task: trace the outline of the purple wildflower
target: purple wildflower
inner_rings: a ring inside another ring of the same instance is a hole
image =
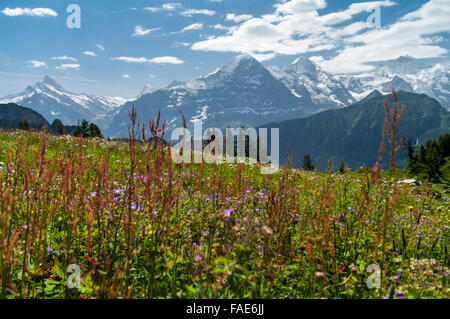
[[[231,215],[234,211],[234,209],[232,208],[228,209],[225,209],[224,212],[227,217],[230,217]]]

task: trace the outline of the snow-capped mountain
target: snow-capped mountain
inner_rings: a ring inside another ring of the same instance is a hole
[[[99,125],[102,129],[106,128],[108,122],[120,106],[124,104],[127,100],[120,97],[105,97],[74,93],[66,90],[54,80],[46,75],[43,80],[31,86],[27,86],[24,91],[14,94],[6,96],[0,99],[0,104],[7,103],[15,103],[33,109],[45,117],[51,123],[54,119],[59,119],[66,125],[75,125],[79,121],[86,119]]]
[[[147,83],[146,83],[144,87],[141,91],[137,96],[136,99],[138,99],[142,96],[149,93],[153,93],[155,90],[153,86],[151,84]]]
[[[223,129],[228,126],[233,127],[254,127],[270,122],[302,117],[315,113],[318,109],[307,91],[298,93],[291,90],[271,72],[254,58],[248,55],[242,55],[235,59],[232,63],[205,76],[185,82],[175,81],[165,87],[144,95],[135,101],[126,103],[124,108],[115,116],[112,124],[107,132],[109,136],[125,136],[129,122],[128,111],[133,103],[136,107],[138,116],[143,122],[155,118],[160,107],[163,119],[167,120],[168,133],[176,127],[183,127],[180,112],[182,112],[191,127],[195,121],[202,120],[204,127],[215,127]]]
[[[341,82],[328,73],[323,70],[315,63],[309,59],[304,57],[299,57],[290,65],[286,67],[269,67],[269,69],[275,77],[281,80],[291,91],[294,95],[299,97],[309,95],[313,103],[323,109],[347,106],[356,101]]]
[[[450,109],[450,84],[449,80],[450,72],[450,66],[441,64],[431,65],[423,63],[413,57],[407,56],[402,56],[394,60],[387,61],[378,66],[371,72],[361,74],[352,76],[338,76],[338,79],[342,81],[345,86],[350,92],[356,100],[359,100],[374,90],[377,90],[384,94],[389,94],[392,85],[396,90],[403,90],[416,93],[424,93],[438,100],[446,108]]]
[[[231,63],[207,75],[188,81],[174,81],[165,87],[157,89],[147,84],[133,102],[119,97],[103,97],[74,93],[64,89],[55,81],[47,76],[40,82],[28,87],[22,92],[1,98],[0,103],[14,103],[31,108],[44,116],[50,122],[59,118],[65,125],[72,125],[83,119],[97,123],[107,136],[126,136],[129,122],[128,112],[132,104],[136,106],[141,123],[156,118],[158,109],[161,109],[162,119],[167,121],[168,134],[176,127],[182,127],[181,111],[190,127],[197,121],[202,120],[204,127],[215,127],[223,129],[227,127],[255,127],[271,122],[276,122],[303,117],[331,108],[340,108],[361,100],[375,90],[388,95],[392,85],[395,89],[419,93],[424,93],[435,98],[446,108],[450,108],[450,98],[449,65],[438,64],[428,65],[408,56],[404,56],[382,63],[372,71],[356,75],[333,75],[324,71],[316,63],[302,56],[286,67],[266,67],[249,55],[243,55],[238,57]]]

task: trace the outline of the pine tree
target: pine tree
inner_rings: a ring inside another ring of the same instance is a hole
[[[92,123],[87,122],[89,121],[83,120],[81,124],[77,126],[73,133],[74,136],[80,136],[88,138],[91,137],[98,137],[103,138],[101,131],[96,124]]]
[[[341,173],[345,173],[345,164],[343,160],[340,161],[339,172]]]
[[[445,164],[444,158],[442,155],[442,151],[437,141],[428,141],[426,149],[426,157],[425,155],[426,162],[425,162],[428,175],[431,179],[435,181],[439,181],[442,176],[441,166]]]
[[[88,136],[91,137],[97,137],[101,138],[103,137],[101,131],[96,124],[92,123],[90,123],[88,129]]]
[[[59,121],[56,126],[56,134],[58,135],[62,135],[66,133],[66,131],[64,125]]]
[[[24,120],[22,123],[22,121],[18,123],[18,125],[19,129],[24,130],[30,130],[30,125],[28,121]]]
[[[303,169],[308,171],[312,171],[314,170],[314,166],[312,162],[311,157],[309,154],[305,154],[303,160]]]

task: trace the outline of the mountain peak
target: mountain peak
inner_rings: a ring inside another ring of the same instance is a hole
[[[395,61],[403,63],[404,62],[409,62],[416,61],[418,60],[413,57],[408,55],[402,55],[404,56],[399,56],[398,58],[393,61]]]
[[[146,83],[144,87],[138,95],[137,98],[139,98],[144,95],[149,93],[153,93],[154,91],[154,89],[151,84],[147,83]]]
[[[317,72],[317,65],[312,61],[308,58],[304,57],[298,57],[298,58],[294,60],[290,67],[294,69],[295,71],[299,73],[303,73],[312,74]]]
[[[364,102],[377,97],[383,96],[383,94],[379,92],[379,91],[375,89],[376,90],[374,90],[361,100],[360,102]]]
[[[414,74],[424,69],[427,69],[431,67],[430,65],[423,63],[416,59],[407,55],[403,55],[405,56],[400,56],[396,59],[386,61],[379,65],[376,69],[376,73],[383,75],[390,75],[394,74],[401,75],[410,74]]]
[[[242,54],[236,57],[234,61],[236,62],[247,61],[257,61],[252,55],[245,53],[243,54]]]
[[[255,59],[252,55],[248,54],[244,54],[237,56],[232,63],[222,69],[226,72],[232,72],[236,69],[241,66],[245,66],[249,67],[256,66],[262,66],[260,62]]]
[[[42,84],[46,84],[54,87],[55,88],[62,89],[62,86],[60,85],[53,79],[47,75],[45,75],[45,76],[41,82]]]

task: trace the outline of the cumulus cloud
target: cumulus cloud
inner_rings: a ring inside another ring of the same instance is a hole
[[[26,62],[28,63],[30,67],[35,68],[39,68],[43,67],[47,68],[47,66],[46,62],[42,61],[35,60],[31,60]]]
[[[233,21],[237,23],[239,23],[245,21],[246,21],[252,18],[252,15],[245,14],[239,15],[231,14],[227,14],[225,19],[228,21]]]
[[[131,77],[129,74],[125,74],[121,75],[121,77],[127,79]]]
[[[189,9],[182,11],[180,14],[184,16],[190,17],[194,15],[206,15],[211,16],[215,15],[216,12],[212,10],[202,9]]]
[[[163,56],[165,57],[159,57],[151,59],[151,63],[162,64],[182,64],[185,62],[175,57],[167,56]]]
[[[138,36],[144,36],[150,33],[161,29],[162,28],[157,28],[147,29],[141,26],[142,25],[136,25],[135,28],[134,33],[131,35],[135,37]]]
[[[99,44],[95,45],[102,51],[106,51],[105,50],[104,46],[103,46]]]
[[[418,58],[433,58],[445,56],[448,52],[447,48],[437,45],[440,41],[429,41],[431,35],[450,31],[450,24],[448,18],[450,15],[450,8],[446,0],[433,0],[421,6],[418,10],[409,13],[405,15],[397,21],[386,28],[376,29],[372,29],[366,32],[345,39],[346,46],[334,57],[328,60],[323,61],[319,64],[328,70],[337,73],[346,73],[350,72],[371,70],[374,67],[369,63],[374,62],[383,61],[396,58],[401,55],[408,55]]]
[[[94,52],[92,51],[84,51],[83,54],[85,54],[85,55],[94,57],[98,55]]]
[[[326,7],[326,0],[290,0],[292,1],[287,1],[283,3],[275,4],[274,6],[276,9],[276,13],[287,14],[295,14],[314,11],[318,9],[322,9]]]
[[[192,30],[201,30],[203,28],[203,24],[201,23],[193,23],[195,24],[190,24],[192,25],[187,26],[180,31],[180,32],[184,32]]]
[[[133,57],[127,57],[121,56],[123,57],[117,57],[111,58],[111,60],[116,61],[120,61],[128,63],[144,63],[165,64],[181,64],[185,62],[175,57],[169,56],[158,57],[149,59],[150,58],[140,57],[139,58]]]
[[[322,0],[291,0],[275,4],[273,13],[258,17],[250,18],[238,26],[232,29],[224,36],[214,36],[202,41],[193,44],[191,48],[194,50],[228,52],[247,53],[267,59],[268,57],[278,55],[295,55],[337,48],[342,38],[361,31],[370,27],[365,23],[355,24],[351,26],[345,26],[333,27],[333,25],[350,20],[357,14],[365,11],[369,11],[376,6],[390,6],[395,4],[389,0],[358,3],[358,5],[353,5],[342,11],[321,15],[316,11],[326,7],[326,2]],[[226,18],[231,21],[244,19],[230,13]]]
[[[389,0],[353,3],[343,10],[319,14],[318,10],[325,9],[328,3],[324,0],[284,0],[274,4],[272,13],[249,18],[222,36],[216,35],[196,43],[190,47],[194,50],[224,52],[249,53],[261,60],[266,60],[277,55],[298,55],[308,53],[316,53],[316,61],[327,70],[335,73],[358,72],[373,69],[372,62],[383,61],[407,54],[419,58],[439,57],[447,54],[447,49],[438,43],[442,40],[435,35],[450,31],[448,0],[430,0],[415,11],[407,14],[389,25],[384,25],[380,28],[372,28],[366,21],[374,9],[395,6],[396,2]],[[319,58],[320,51],[334,50],[335,57],[327,51],[328,59]],[[226,20],[239,22],[239,16],[228,13]],[[215,29],[225,29],[220,24]]]
[[[59,15],[56,12],[51,9],[47,8],[21,8],[19,7],[15,8],[11,8],[7,7],[1,11],[4,15],[13,17],[18,16],[35,16],[42,17],[51,16],[55,17]]]
[[[51,57],[51,60],[63,60],[76,62],[79,61],[75,58],[64,55],[64,56]]]
[[[56,69],[61,70],[73,69],[78,70],[80,66],[79,64],[61,64],[61,65],[56,67]]]

